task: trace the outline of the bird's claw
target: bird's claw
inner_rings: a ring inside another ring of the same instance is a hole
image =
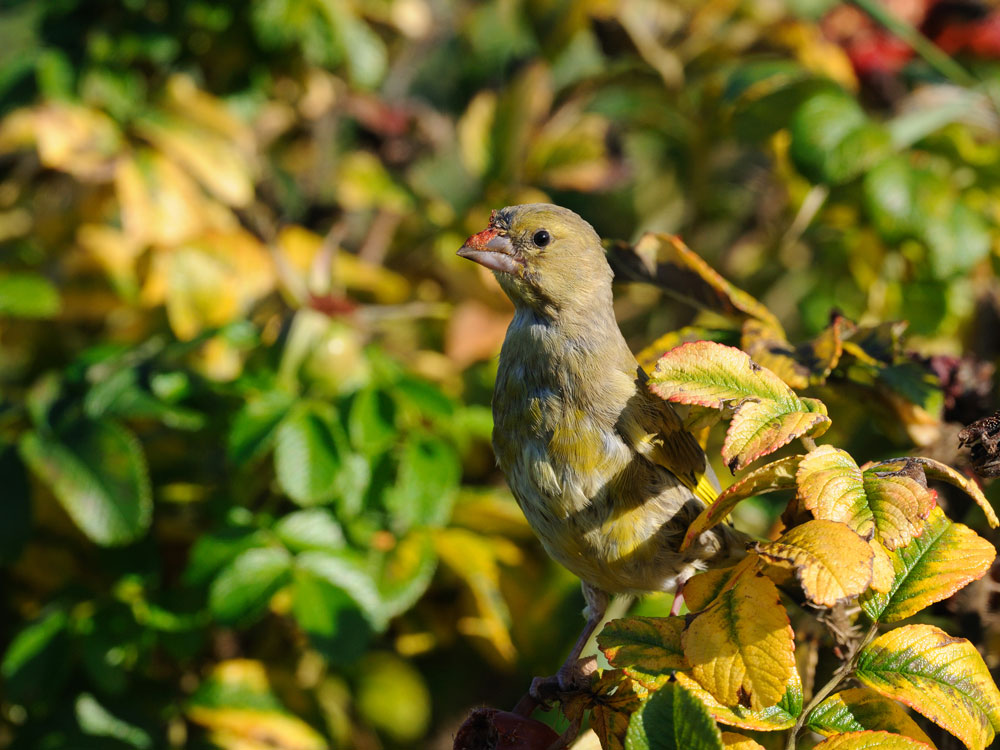
[[[564,664],[555,675],[544,677],[534,677],[529,690],[529,696],[541,706],[548,707],[563,694],[584,692],[590,688],[592,678],[597,669],[597,660],[595,655],[569,664]]]

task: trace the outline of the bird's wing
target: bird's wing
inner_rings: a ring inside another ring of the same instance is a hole
[[[636,393],[620,415],[617,427],[624,440],[639,454],[651,462],[669,470],[700,499],[707,504],[711,504],[719,494],[713,473],[703,450],[693,435],[685,428],[681,419],[669,404],[650,393],[646,387],[647,376],[641,368],[637,368]]]

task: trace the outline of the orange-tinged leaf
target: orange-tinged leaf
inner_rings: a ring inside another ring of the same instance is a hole
[[[682,551],[689,547],[699,535],[723,521],[741,500],[754,496],[782,490],[794,489],[796,472],[801,456],[800,454],[779,459],[756,469],[742,477],[721,493],[713,503],[704,509],[690,525],[680,548]]]
[[[905,544],[922,529],[922,523],[935,503],[934,495],[907,471],[884,473],[870,470],[863,472],[848,453],[828,444],[812,450],[800,463],[797,479],[800,499],[816,518],[843,522],[865,539],[875,537],[890,550]]]
[[[605,750],[623,750],[626,745],[626,735],[632,714],[640,709],[645,692],[642,688],[630,679],[615,671],[605,671],[593,686],[591,693],[591,726],[601,741],[601,747]]]
[[[966,526],[951,521],[940,508],[935,508],[926,519],[922,533],[906,546],[888,553],[893,569],[893,579],[889,590],[882,593],[870,592],[861,598],[861,606],[872,620],[894,622],[905,618],[938,601],[944,600],[971,582],[980,578],[989,570],[996,555],[993,545]]]
[[[682,644],[694,678],[720,703],[727,706],[743,706],[756,711],[776,704],[780,701],[795,670],[793,632],[776,587],[768,578],[748,570],[730,587],[723,591],[709,608],[695,616],[683,633]]]
[[[929,625],[910,625],[900,627],[882,635],[862,650],[859,656],[855,676],[860,682],[885,696],[904,703],[958,737],[971,750],[984,750],[991,743],[1000,724],[1000,694],[980,654],[968,640],[950,636],[939,628]]]
[[[830,445],[822,445],[811,451],[800,462],[797,474],[798,493],[804,505],[818,519],[842,522],[865,539],[871,538],[875,529],[874,518],[865,493],[862,471],[847,452]]]
[[[905,736],[884,731],[858,731],[836,735],[814,746],[814,750],[934,750],[934,746]]]
[[[708,341],[698,341],[679,346],[669,351],[660,358],[650,377],[650,389],[662,398],[673,402],[705,406],[718,409],[739,404],[747,400],[775,402],[790,412],[798,410],[802,403],[791,389],[775,374],[752,361],[746,353],[736,348]]]
[[[756,548],[759,555],[768,562],[794,569],[808,599],[818,606],[829,607],[858,595],[867,589],[871,583],[873,553],[869,544],[845,524],[827,520],[812,520],[793,528],[776,541],[758,544]]]
[[[722,737],[723,745],[726,750],[765,750],[765,748],[754,740],[748,737],[732,732],[722,732],[721,737]]]
[[[996,528],[1000,523],[992,506],[983,494],[976,480],[965,476],[953,468],[941,462],[925,457],[915,457],[908,459],[893,459],[876,464],[869,470],[896,470],[908,461],[914,461],[922,467],[927,477],[946,482],[955,486],[967,493],[980,507],[983,511],[991,528]]]
[[[763,304],[746,292],[732,285],[705,262],[702,258],[687,247],[679,237],[665,234],[646,233],[633,248],[613,247],[609,252],[609,259],[618,278],[652,283],[696,306],[734,318],[757,318],[781,330],[780,322]]]
[[[807,727],[825,736],[848,732],[880,729],[907,736],[932,746],[932,742],[900,704],[868,688],[852,688],[834,694],[823,701],[810,713]]]
[[[620,669],[647,688],[656,682],[657,677],[688,667],[681,644],[681,633],[685,625],[684,617],[628,617],[608,622],[597,638],[598,646],[612,665]]]
[[[778,449],[797,437],[808,436],[815,437],[823,434],[831,424],[824,405],[818,400],[805,398],[798,400],[798,404],[790,409],[781,403],[773,401],[750,402],[740,406],[734,415],[726,435],[722,450],[722,457],[731,470],[743,468],[757,459]]]
[[[795,671],[779,704],[755,712],[742,706],[724,707],[693,678],[687,672],[678,672],[674,678],[701,701],[715,720],[722,724],[755,731],[778,731],[790,728],[794,725],[803,708],[802,684],[797,671]]]

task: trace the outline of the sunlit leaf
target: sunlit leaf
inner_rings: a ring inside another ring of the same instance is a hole
[[[722,457],[731,470],[744,468],[758,458],[773,452],[798,437],[808,436],[815,437],[823,434],[830,424],[824,404],[816,399],[804,398],[791,409],[777,402],[749,402],[739,407],[733,416],[723,444]]]
[[[777,704],[784,694],[795,670],[793,632],[776,587],[767,577],[747,571],[721,593],[709,608],[696,615],[685,630],[682,637],[684,655],[692,666],[690,673],[719,703],[728,706],[742,706],[755,711]]]
[[[719,730],[702,703],[692,694],[677,682],[673,682],[660,689],[635,713],[629,723],[625,745],[626,750],[721,750],[723,746]]]
[[[853,688],[833,694],[822,702],[810,713],[807,727],[827,737],[840,733],[868,730],[883,730],[904,735],[933,746],[932,742],[900,705],[867,688]]]
[[[152,501],[150,483],[145,456],[135,435],[123,426],[108,420],[81,421],[58,438],[45,436],[38,432],[29,432],[22,437],[20,447],[22,457],[40,481],[47,485],[80,529],[93,541],[104,546],[122,545],[136,540],[145,534],[152,520]]]
[[[873,552],[867,542],[843,523],[826,520],[812,520],[791,529],[774,542],[758,543],[756,548],[761,557],[770,563],[793,569],[808,599],[818,606],[829,607],[865,592],[871,583]]]
[[[674,678],[701,701],[715,720],[722,724],[755,731],[778,731],[791,728],[802,711],[803,701],[801,680],[797,671],[793,671],[792,677],[781,700],[776,705],[756,711],[740,706],[725,707],[720,704],[686,672],[678,672]]]
[[[722,732],[721,737],[725,750],[764,750],[763,746],[758,743],[754,740],[743,735],[731,732]]]
[[[909,737],[885,731],[858,731],[835,735],[813,747],[820,750],[933,750],[934,745],[915,740]]]
[[[940,508],[935,508],[926,519],[922,532],[907,545],[889,553],[893,569],[893,578],[890,589],[884,593],[870,592],[861,598],[861,606],[871,619],[886,622],[894,622],[905,618],[938,601],[945,599],[971,582],[980,578],[990,569],[996,553],[992,544],[964,525],[952,522]]]
[[[1000,694],[980,654],[968,640],[953,637],[932,625],[911,625],[900,627],[882,635],[863,649],[858,660],[855,676],[861,683],[885,696],[904,703],[958,737],[971,750],[983,750],[991,743],[1000,724]]]
[[[676,670],[689,668],[681,643],[681,633],[685,625],[684,617],[629,617],[608,622],[598,636],[597,641],[599,647],[612,666],[622,669],[631,677],[647,688],[652,687],[661,675],[669,674]]]
[[[303,552],[295,558],[295,567],[306,571],[348,594],[358,605],[376,630],[383,630],[389,620],[385,615],[376,581],[368,565],[356,554],[349,550],[330,552],[316,550]]]
[[[273,528],[275,534],[293,553],[310,549],[333,550],[343,547],[345,543],[343,532],[340,525],[329,510],[322,508],[310,508],[293,512],[281,518]]]
[[[279,484],[289,497],[301,505],[313,505],[331,500],[336,495],[338,479],[343,470],[342,449],[334,435],[329,416],[319,409],[303,408],[288,415],[278,427],[275,438],[275,470]]]
[[[786,340],[784,332],[756,319],[747,319],[743,324],[740,346],[754,361],[773,372],[792,388],[799,389],[807,387],[810,382],[810,371],[797,360],[795,347]]]
[[[116,716],[109,711],[90,693],[82,693],[77,696],[75,707],[75,712],[78,723],[82,731],[87,735],[113,738],[131,747],[141,750],[153,747],[153,739],[145,730]]]
[[[434,437],[416,434],[405,443],[399,456],[396,484],[385,493],[384,502],[392,517],[392,526],[402,533],[414,525],[441,526],[447,522],[456,493],[461,475],[461,466],[455,450],[447,443]]]
[[[796,488],[795,478],[799,463],[803,456],[797,455],[779,459],[756,469],[740,478],[722,492],[714,502],[702,511],[688,529],[680,549],[685,550],[702,533],[723,521],[742,499],[777,491]]]

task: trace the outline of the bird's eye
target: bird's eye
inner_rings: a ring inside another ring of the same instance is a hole
[[[548,245],[551,239],[550,234],[544,229],[536,232],[533,236],[532,241],[536,246],[541,247]]]

